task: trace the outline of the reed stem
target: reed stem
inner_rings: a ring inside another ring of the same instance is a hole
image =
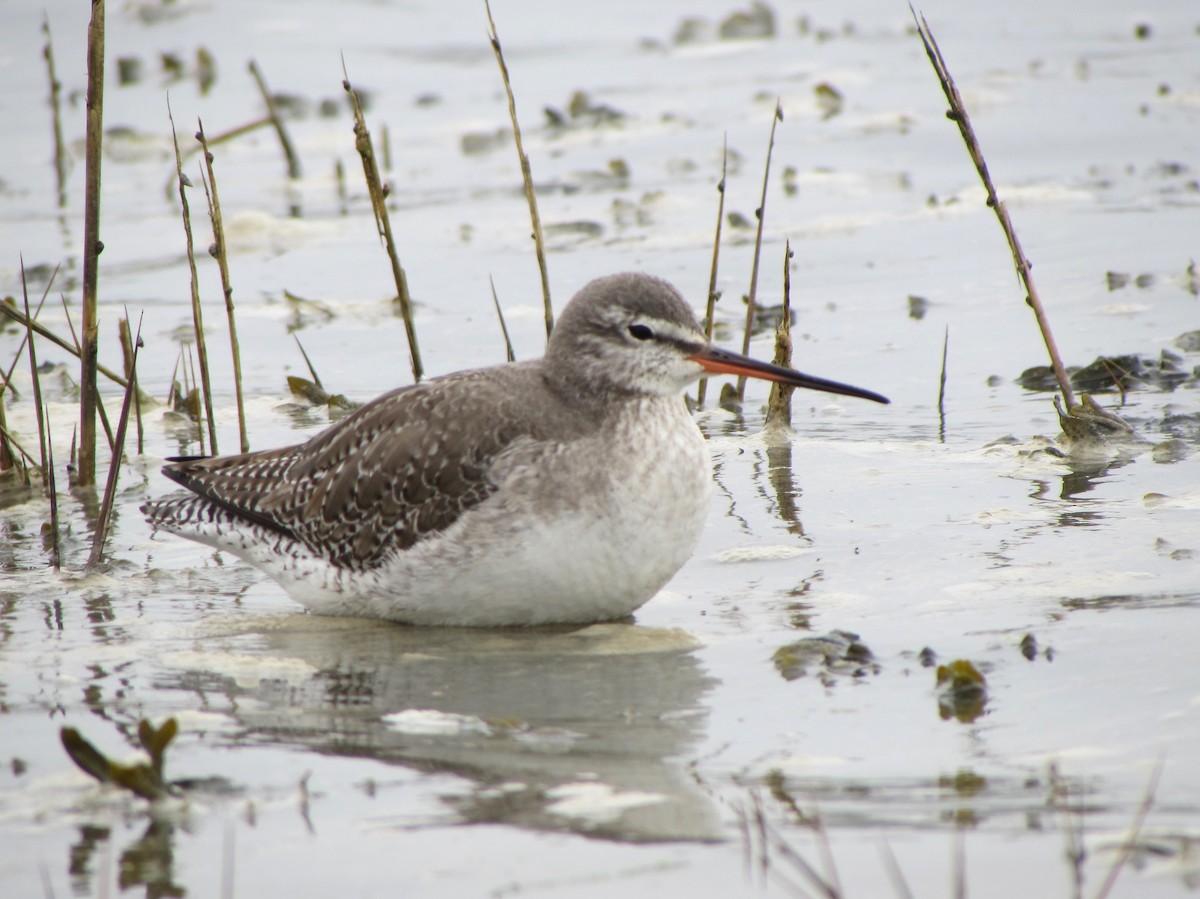
[[[240,450],[243,454],[249,451],[249,445],[242,386],[242,373],[239,342],[237,332],[231,282],[217,185],[213,165],[214,157],[208,147],[203,128],[202,121],[198,120],[198,130],[195,137],[203,149],[206,175],[202,175],[213,233],[214,242],[209,254],[215,257],[219,269],[229,329],[239,430]]]
[[[757,228],[750,285],[747,300],[746,323],[742,351],[744,355],[749,353],[753,325],[756,309],[757,282],[759,270],[769,176],[777,123],[783,120],[783,113],[780,101],[778,99],[772,119],[768,149],[765,164],[760,204],[756,212]],[[743,402],[747,378],[743,375],[738,377],[736,388],[738,401]]]
[[[83,309],[80,388],[81,392],[78,464],[75,483],[80,486],[91,486],[95,484],[98,347],[98,260],[103,247],[99,237],[101,185],[105,51],[105,0],[91,0],[92,12],[88,31],[85,157],[85,190],[82,303]]]
[[[717,187],[719,199],[714,236],[712,258],[707,297],[705,321],[705,333],[707,341],[711,344],[714,326],[715,305],[720,296],[716,288],[718,276],[718,262],[725,202],[728,150],[727,134],[723,140],[722,159],[722,175]],[[708,383],[708,377],[701,377],[697,390],[697,407],[703,407],[705,401]]]
[[[190,279],[191,302],[197,355],[199,360],[201,388],[211,450],[214,455],[219,453],[212,396],[202,310],[200,299],[189,206],[185,188],[191,184],[182,171],[182,163],[177,136],[168,98],[168,114],[171,125],[175,155],[179,197],[181,204]]]
[[[490,0],[485,0],[489,29],[489,38],[500,69],[507,97],[515,144],[519,159],[527,202],[529,207],[535,250],[539,268],[543,297],[546,334],[548,340],[554,326],[554,319],[550,291],[543,230],[537,205],[529,158],[524,149],[511,81],[490,7]]]
[[[972,161],[986,190],[988,206],[995,212],[1008,243],[1017,273],[1026,291],[1026,301],[1033,312],[1051,360],[1051,366],[1059,385],[1068,412],[1076,407],[1075,397],[1050,328],[1049,321],[1034,284],[1031,271],[1032,265],[1022,250],[1006,206],[998,197],[981,148],[956,85],[949,72],[939,47],[924,17],[918,15],[910,3],[910,9],[928,57],[950,106],[947,117],[956,123]]]
[[[362,161],[366,181],[372,204],[377,230],[387,252],[397,290],[397,298],[409,345],[410,361],[414,381],[419,383],[423,376],[423,367],[416,334],[411,299],[408,288],[406,274],[400,262],[392,232],[386,201],[388,190],[382,182],[376,157],[362,107],[357,94],[352,87],[343,61],[343,87],[351,99],[355,122],[354,128],[356,149]]]

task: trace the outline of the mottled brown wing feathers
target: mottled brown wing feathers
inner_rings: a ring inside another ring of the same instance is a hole
[[[286,524],[259,506],[259,499],[263,494],[263,484],[285,475],[300,445],[267,451],[209,458],[199,457],[178,460],[162,469],[165,475],[188,489],[233,513],[278,531],[295,536]]]
[[[259,453],[178,463],[164,470],[174,480],[236,514],[292,536],[337,565],[363,569],[379,563],[391,548],[407,549],[426,536],[446,529],[466,511],[486,499],[498,486],[487,476],[492,461],[516,438],[535,435],[529,422],[488,379],[466,376],[399,390],[377,399],[303,445]]]

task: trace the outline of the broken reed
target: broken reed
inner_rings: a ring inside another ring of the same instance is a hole
[[[489,27],[489,39],[498,63],[506,93],[516,148],[518,154],[526,197],[529,208],[543,295],[546,334],[548,340],[553,329],[554,322],[543,233],[531,171],[530,161],[524,149],[515,103],[515,98],[500,42],[488,0],[484,0]]]
[[[386,203],[386,199],[389,192],[382,182],[370,135],[360,101],[348,78],[343,60],[343,87],[351,99],[355,123],[354,128],[356,150],[360,155],[379,235],[386,248],[397,290],[397,297],[408,340],[411,366],[414,382],[420,382],[423,376],[423,366],[419,350],[406,274],[399,260]]]
[[[48,492],[51,516],[51,565],[57,571],[61,566],[61,551],[60,530],[57,495],[57,487],[52,442],[48,438],[47,443],[47,454],[46,485]],[[43,409],[48,437],[50,432],[49,406]]]
[[[230,141],[262,128],[273,124],[272,118],[268,115],[229,129],[207,139],[206,147],[211,148]],[[168,199],[172,198],[176,184],[176,177],[173,171],[164,184],[164,193]],[[182,149],[182,158],[185,163],[200,150],[199,144]]]
[[[783,292],[782,315],[776,330],[773,363],[782,367],[791,367],[792,353],[792,344],[790,334],[791,315],[790,298],[790,275],[791,261],[794,255],[789,241],[785,241],[785,251],[783,263]],[[764,426],[764,430],[790,432],[791,428],[791,397],[795,389],[793,386],[773,382],[770,389]]]
[[[281,145],[285,158],[289,178],[293,180],[299,179],[302,174],[300,162],[282,118],[279,113],[273,97],[256,62],[252,59],[248,64],[248,68],[257,85],[268,112],[267,119],[275,130]]]
[[[124,453],[124,446],[133,397],[136,392],[136,369],[138,350],[143,344],[141,337],[141,317],[133,343],[131,366],[131,373],[125,393],[117,429],[115,444],[109,467],[103,499],[93,534],[93,541],[86,569],[91,569],[101,561],[110,525],[121,461]],[[126,322],[129,314],[126,310]]]
[[[207,145],[202,122],[198,118],[198,129],[195,136],[202,148],[206,174],[201,174],[207,200],[214,241],[208,252],[217,260],[229,327],[239,431],[240,451],[244,453],[249,451],[249,445],[244,406],[240,349],[237,333],[232,290],[217,184],[213,167],[214,157]]]
[[[106,437],[110,453],[114,444],[114,439],[112,429],[106,413],[102,396],[97,389],[96,400],[96,410]],[[60,295],[62,300],[64,313],[74,344],[73,354],[82,359],[82,352],[65,298]],[[97,373],[106,373],[107,369],[97,363]],[[122,387],[126,386],[125,378],[119,381]]]
[[[946,422],[944,401],[947,381],[948,339],[948,324],[944,332],[944,337],[937,404],[939,419],[939,441],[945,443],[945,428]]]
[[[99,237],[104,85],[105,27],[105,0],[91,0],[92,14],[88,30],[85,157],[85,191],[82,302],[83,309],[80,388],[81,392],[78,466],[75,482],[80,486],[93,486],[95,481],[97,387],[98,325],[97,298],[98,258],[103,246]]]
[[[511,363],[515,361],[515,355],[501,306],[499,302],[495,286],[494,279],[489,276],[489,281],[495,309],[501,329],[505,344],[506,352],[506,361]]]
[[[11,441],[8,433],[5,409],[4,396],[7,391],[8,383],[7,378],[0,388],[0,474],[20,467],[22,482],[28,485],[28,471],[21,458],[23,451],[15,441]]]
[[[52,116],[54,140],[54,157],[58,206],[63,209],[67,204],[66,184],[67,176],[67,154],[62,133],[60,107],[61,85],[57,78],[48,16],[44,15],[42,29],[45,36],[43,55],[46,62],[50,88],[50,101]]]
[[[82,350],[77,342],[67,340],[56,334],[35,320],[30,320],[18,310],[5,304],[0,304],[0,314],[6,315],[22,327],[29,327],[36,334],[50,341],[60,348],[70,353],[76,357],[82,359]],[[97,364],[96,371],[124,389],[127,385],[127,379],[102,364]],[[73,333],[73,324],[71,328]]]
[[[177,135],[168,97],[167,105],[175,155],[178,190],[181,206],[190,278],[191,302],[197,354],[199,358],[201,387],[212,455],[219,452],[216,432],[202,310],[200,302],[198,279],[195,261],[193,236],[190,221],[190,211],[185,188],[191,184],[183,173]]]
[[[21,339],[0,387],[0,471],[6,471],[20,463],[20,458],[12,453],[13,448],[36,468],[38,464],[8,432],[3,402],[3,394],[16,392],[12,384],[12,377],[27,345],[32,343],[33,326],[31,326],[32,317],[29,313],[26,276],[22,255],[21,262],[22,288],[26,312],[23,318],[9,302],[0,303],[0,311],[8,313],[11,318],[24,326],[25,334]],[[36,314],[40,314],[42,308],[59,270],[56,265],[38,303]],[[28,487],[29,481],[27,466],[22,466],[22,480]],[[38,378],[36,361],[31,361],[32,378]],[[42,444],[42,468],[46,467],[44,438]],[[44,429],[39,419],[39,438],[43,437]]]
[[[714,327],[715,305],[719,297],[716,287],[718,275],[718,265],[725,201],[728,151],[726,135],[723,141],[721,178],[717,186],[719,198],[714,237],[704,325],[706,340],[711,344]],[[708,382],[708,377],[701,377],[697,390],[697,406],[702,408],[705,401]]]
[[[1034,313],[1068,412],[1076,406],[1076,401],[1049,324],[1048,319],[1035,287],[1031,273],[1032,265],[1022,250],[1006,207],[998,197],[979,143],[955,83],[949,72],[939,47],[924,17],[917,14],[910,4],[910,9],[928,57],[950,106],[946,117],[955,122],[986,191],[988,205],[995,212],[1008,243],[1017,273],[1026,291],[1026,301]]]
[[[133,339],[130,333],[128,315],[118,321],[119,339],[123,354],[125,375],[133,394],[133,401],[137,433],[137,452],[139,456],[144,454],[144,431],[141,408],[141,396],[136,377],[136,371],[134,365],[135,348]]]
[[[44,483],[48,466],[47,459],[47,447],[48,443],[45,418],[33,331],[27,325],[26,343],[31,372],[33,399],[35,406],[38,428],[40,456],[40,462]],[[22,254],[21,261],[21,277],[26,322],[31,321],[26,275]]]
[[[776,126],[783,118],[783,111],[778,98],[772,119],[769,142],[765,163],[760,205],[756,210],[757,228],[750,285],[747,300],[746,323],[742,351],[745,356],[749,354],[750,344],[756,307],[757,284],[764,224],[767,193]],[[739,401],[744,400],[745,385],[747,380],[746,376],[740,375],[737,381],[737,397]]]

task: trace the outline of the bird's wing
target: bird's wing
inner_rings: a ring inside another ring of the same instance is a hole
[[[379,563],[392,547],[406,549],[453,524],[463,513],[487,499],[499,486],[488,473],[496,459],[518,439],[537,436],[532,425],[490,379],[462,376],[397,390],[376,399],[306,443],[283,449],[175,463],[163,470],[168,476],[228,511],[291,536],[340,567],[367,568]]]

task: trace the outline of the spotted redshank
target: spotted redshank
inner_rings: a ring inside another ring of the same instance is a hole
[[[484,626],[586,623],[626,617],[653,596],[691,556],[705,520],[712,478],[707,448],[679,393],[705,372],[741,375],[887,403],[879,394],[758,361],[708,345],[693,312],[670,283],[642,274],[621,274],[594,280],[577,293],[562,314],[543,359],[457,373],[386,393],[303,444],[262,452],[174,461],[163,472],[192,492],[147,503],[142,509],[157,527],[235,554],[278,580],[291,596],[317,614],[378,617],[419,625]]]

